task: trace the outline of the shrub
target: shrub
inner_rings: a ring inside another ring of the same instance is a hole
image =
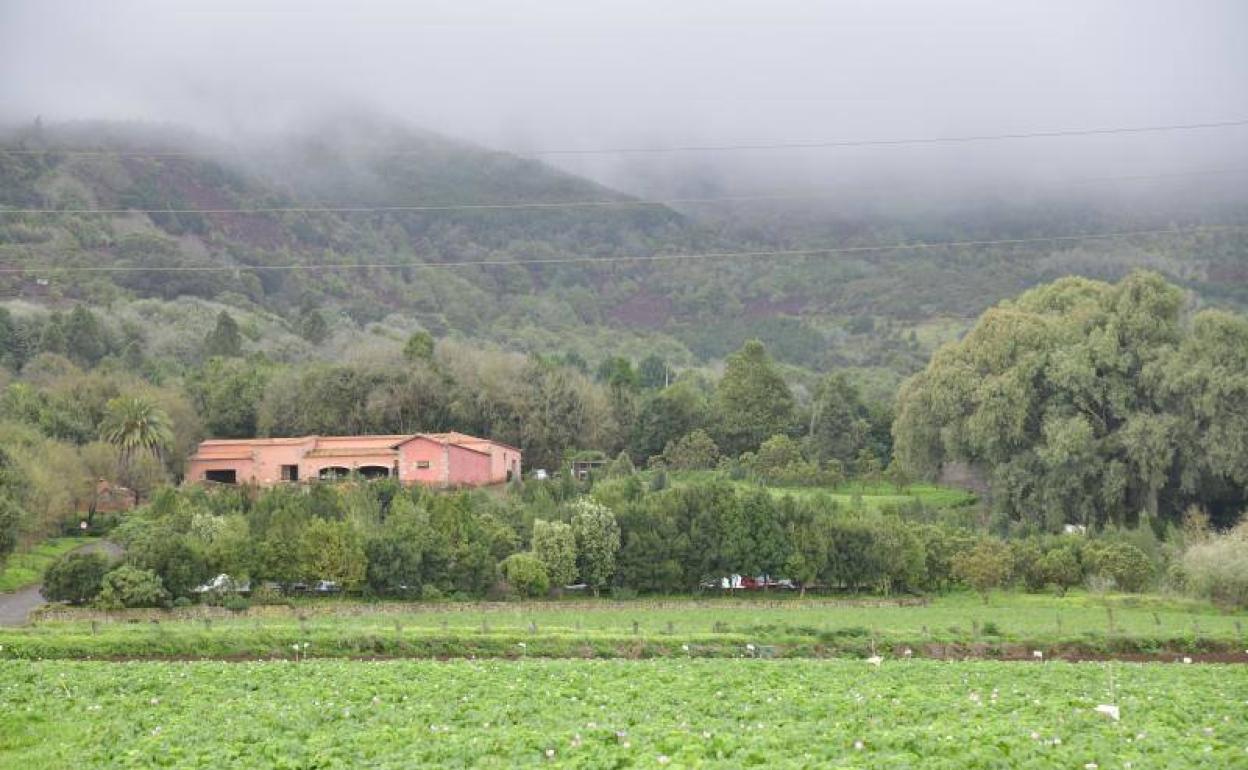
[[[237,594],[232,594],[225,597],[222,603],[223,608],[235,613],[240,613],[245,611],[249,608],[250,604],[247,598]]]
[[[109,560],[105,555],[98,553],[70,553],[62,556],[47,568],[43,577],[42,596],[51,601],[67,601],[73,604],[81,604],[93,600],[100,592],[103,580],[109,569]]]
[[[1082,568],[1074,548],[1067,546],[1060,546],[1050,550],[1042,556],[1036,564],[1036,568],[1045,584],[1050,584],[1056,587],[1059,595],[1064,595],[1070,587],[1080,584],[1083,578]]]
[[[178,596],[172,603],[172,607],[179,609],[188,607],[193,605],[192,600],[184,596]]]
[[[1248,608],[1248,520],[1225,535],[1209,538],[1192,546],[1182,555],[1180,563],[1182,572],[1184,589],[1193,595],[1211,600],[1221,605],[1239,609]]]
[[[104,575],[98,603],[106,609],[115,609],[137,607],[159,607],[169,598],[160,578],[154,571],[124,565]]]
[[[501,572],[513,590],[521,596],[530,597],[540,596],[547,593],[550,585],[546,567],[542,561],[531,554],[525,553],[517,553],[506,558],[500,565]]]
[[[1088,567],[1089,573],[1104,578],[1111,578],[1119,589],[1129,592],[1138,592],[1144,589],[1153,579],[1153,565],[1147,555],[1135,546],[1120,542],[1095,541],[1084,547],[1084,560]]]
[[[251,591],[250,601],[254,604],[259,605],[275,605],[287,602],[279,590],[275,587],[267,584],[262,584]]]
[[[747,453],[742,455],[740,463],[761,479],[769,483],[804,485],[817,485],[824,481],[816,464],[803,458],[798,443],[786,435],[776,435],[766,440],[759,448],[757,454]]]

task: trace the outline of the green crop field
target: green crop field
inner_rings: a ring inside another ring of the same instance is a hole
[[[1248,668],[1174,665],[888,661],[877,668],[863,661],[460,661],[446,663],[326,661],[227,663],[0,662],[0,766],[29,768],[172,767],[196,768],[507,767],[525,766],[618,767],[1230,768],[1248,766]],[[1120,722],[1095,711],[1099,704],[1119,707]]]

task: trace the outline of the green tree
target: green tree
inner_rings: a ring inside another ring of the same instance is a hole
[[[713,412],[719,438],[717,442],[721,450],[734,456],[743,452],[757,449],[762,442],[771,436],[789,432],[794,426],[795,403],[791,392],[759,341],[751,340],[739,351],[728,357],[724,374],[716,391]]]
[[[784,484],[817,484],[823,480],[816,465],[803,457],[800,445],[787,435],[778,435],[765,440],[756,453],[746,453],[741,456],[741,465],[759,479],[769,483]]]
[[[523,553],[515,553],[503,560],[499,565],[500,571],[511,588],[520,595],[526,597],[536,597],[545,595],[549,591],[550,581],[546,567],[543,561],[531,554]]]
[[[76,305],[67,318],[64,329],[66,354],[77,363],[86,366],[94,366],[109,352],[110,342],[107,332],[96,315],[82,305]]]
[[[172,442],[172,430],[167,415],[150,400],[137,396],[120,396],[108,401],[100,432],[102,440],[119,447],[123,463],[142,452],[158,454]]]
[[[902,386],[894,430],[897,456],[909,474],[930,479],[947,460],[971,463],[991,473],[994,505],[1010,518],[1055,531],[1064,523],[1128,525],[1140,511],[1162,513],[1173,521],[1189,502],[1224,505],[1248,483],[1248,466],[1234,459],[1237,447],[1244,447],[1248,419],[1222,407],[1248,394],[1248,323],[1222,314],[1201,314],[1186,325],[1184,292],[1153,273],[1133,273],[1115,285],[1072,277],[1033,289],[986,312],[964,338],[939,349],[926,370]]]
[[[617,457],[607,466],[605,474],[607,478],[622,478],[630,476],[634,474],[636,470],[627,452],[621,451]]]
[[[521,428],[521,445],[526,455],[526,464],[532,467],[556,468],[561,466],[564,455],[568,449],[584,442],[587,431],[587,405],[571,371],[533,360],[526,366],[522,381],[523,390],[520,410]]]
[[[313,306],[305,305],[301,310],[297,323],[297,330],[300,336],[315,345],[319,345],[329,337],[330,329],[323,313]]]
[[[436,536],[431,529],[428,513],[417,506],[408,495],[397,495],[392,502],[384,523],[379,532],[370,538],[366,546],[366,581],[371,591],[381,596],[420,596],[426,577],[426,570],[433,571],[440,568],[434,545]]]
[[[632,424],[629,445],[630,451],[634,458],[644,460],[663,452],[670,443],[678,440],[695,430],[703,428],[706,424],[708,407],[705,396],[689,383],[679,382],[642,400]]]
[[[611,510],[589,498],[582,498],[571,504],[572,517],[571,524],[576,541],[577,560],[581,578],[597,596],[602,588],[610,583],[615,573],[616,555],[620,547],[620,528]]]
[[[878,483],[882,476],[883,470],[879,460],[873,451],[867,447],[863,447],[855,459],[855,471],[862,485]]]
[[[893,486],[897,492],[903,494],[907,493],[911,484],[911,480],[903,465],[899,463],[894,459],[884,471],[884,475]]]
[[[9,310],[0,306],[0,366],[7,366],[15,370],[21,367],[16,360],[17,334],[17,327]]]
[[[70,553],[64,555],[50,565],[44,573],[41,591],[43,597],[50,601],[67,601],[73,604],[83,604],[94,600],[100,594],[104,577],[110,568],[109,559],[102,553]]]
[[[600,382],[612,387],[634,390],[638,387],[639,382],[637,373],[628,359],[618,356],[613,356],[605,359],[601,362],[596,372],[596,379]]]
[[[982,595],[984,603],[988,603],[989,593],[992,589],[1004,586],[1012,573],[1013,560],[1010,548],[1003,542],[991,539],[983,539],[971,549],[955,556],[952,565],[954,575]]]
[[[1090,574],[1111,578],[1118,589],[1128,592],[1138,592],[1144,590],[1153,579],[1153,565],[1147,555],[1137,547],[1124,542],[1104,541],[1097,540],[1087,544],[1083,550],[1083,559]]]
[[[17,545],[22,518],[22,511],[16,502],[3,492],[0,492],[0,569],[2,569],[5,562]],[[0,482],[4,481],[4,469],[0,467]]]
[[[205,339],[203,349],[205,358],[218,357],[239,357],[242,352],[242,337],[236,321],[227,311],[223,310],[219,314],[214,328]]]
[[[719,449],[709,434],[705,430],[697,429],[675,441],[670,442],[664,449],[662,457],[667,466],[674,470],[693,470],[714,468],[720,459]]]
[[[164,452],[173,442],[174,434],[167,414],[151,400],[141,396],[120,396],[108,401],[100,428],[100,439],[119,448],[120,465],[123,475],[130,482],[136,484],[136,504],[139,500],[138,482],[146,483],[152,479],[155,471],[151,466],[151,460],[161,460]]]
[[[1039,572],[1044,582],[1055,587],[1059,595],[1064,595],[1069,588],[1080,584],[1083,579],[1082,569],[1077,552],[1074,548],[1067,546],[1062,546],[1050,549],[1041,556],[1036,565]]]
[[[403,351],[405,358],[410,362],[429,361],[433,359],[435,344],[433,337],[426,331],[420,330],[411,334],[405,344]]]
[[[352,590],[359,586],[365,577],[367,565],[367,557],[359,535],[349,522],[314,519],[304,529],[300,548],[302,572],[306,579],[334,581],[346,590]]]
[[[142,526],[122,541],[126,551],[124,560],[127,565],[143,570],[149,570],[160,578],[162,588],[174,597],[191,595],[194,588],[202,584],[210,577],[207,559],[194,540],[168,523],[154,522],[138,520]]]
[[[667,388],[670,380],[669,368],[666,362],[656,354],[650,354],[640,362],[637,372],[638,382],[641,387],[649,389]]]
[[[571,526],[565,522],[536,519],[533,524],[532,545],[533,553],[546,567],[551,583],[557,588],[572,584],[576,579],[577,565],[576,538]]]
[[[272,366],[260,361],[235,358],[229,359],[216,357],[208,360],[186,380],[186,389],[196,410],[203,420],[204,427],[210,436],[225,438],[249,438],[258,435],[258,410],[273,370]]]
[[[841,373],[827,376],[818,386],[811,408],[810,447],[816,461],[821,464],[831,459],[835,459],[846,465],[852,462],[865,443],[870,427],[867,410],[857,389]]]

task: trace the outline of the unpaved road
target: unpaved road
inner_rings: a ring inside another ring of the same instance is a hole
[[[40,593],[41,585],[35,584],[11,593],[0,594],[0,627],[9,626],[19,626],[25,624],[29,613],[46,602]],[[77,553],[87,553],[97,551],[102,551],[115,558],[121,555],[122,551],[121,547],[112,542],[101,540],[83,546],[72,552]]]

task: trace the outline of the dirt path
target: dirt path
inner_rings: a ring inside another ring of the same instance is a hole
[[[0,627],[24,625],[30,612],[46,602],[40,592],[41,584],[35,584],[11,593],[0,594]],[[74,553],[87,553],[101,551],[116,559],[122,552],[121,547],[109,541],[102,540],[87,544],[71,552]]]

